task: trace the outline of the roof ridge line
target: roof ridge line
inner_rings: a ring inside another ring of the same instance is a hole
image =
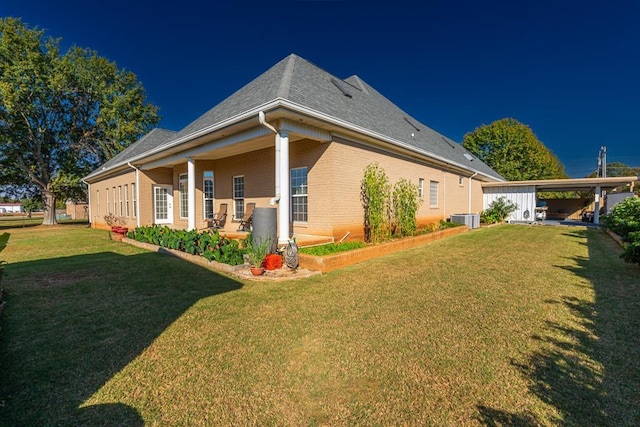
[[[277,96],[285,99],[288,98],[293,74],[293,70],[295,65],[296,56],[292,54],[288,58],[287,62],[280,85],[277,92]]]

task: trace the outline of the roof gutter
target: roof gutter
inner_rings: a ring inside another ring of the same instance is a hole
[[[130,159],[129,162],[134,161],[138,161],[197,138],[244,120],[248,120],[258,114],[260,121],[260,113],[264,111],[281,107],[287,108],[293,111],[317,118],[324,121],[358,133],[363,134],[413,152],[418,153],[447,164],[493,179],[503,182],[504,180],[442,157],[424,150],[354,124],[341,120],[329,115],[282,98],[277,98],[273,100],[220,122],[206,127],[184,136],[177,139],[168,144],[159,147]],[[272,125],[268,124],[264,118],[261,124],[277,134],[278,132]],[[110,170],[123,165],[125,162],[113,166]],[[93,178],[100,175],[100,173],[94,176],[86,176]]]

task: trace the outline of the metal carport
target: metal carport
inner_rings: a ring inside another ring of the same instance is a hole
[[[483,182],[483,208],[486,209],[491,202],[499,197],[503,197],[518,205],[518,209],[509,219],[513,221],[528,221],[533,216],[538,192],[548,191],[552,192],[577,191],[585,191],[594,190],[595,196],[594,225],[599,223],[600,202],[603,191],[610,191],[616,188],[629,185],[631,193],[639,178],[635,176],[625,177],[589,178],[518,181],[496,182]]]

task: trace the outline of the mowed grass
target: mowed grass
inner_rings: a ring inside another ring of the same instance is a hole
[[[620,249],[602,231],[563,227],[500,226],[466,233],[320,276],[292,282],[242,282],[175,259],[110,241],[106,232],[68,226],[49,229],[40,227],[12,230],[0,258],[10,262],[3,285],[7,292],[0,342],[0,424],[17,425],[475,425],[640,425],[640,269],[619,259]]]

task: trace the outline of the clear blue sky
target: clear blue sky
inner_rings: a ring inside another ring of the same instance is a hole
[[[165,2],[142,0],[89,1],[85,0],[0,0],[0,16],[21,17],[26,24],[44,29],[48,35],[61,38],[63,46],[76,45],[90,48],[137,75],[145,88],[149,100],[160,107],[161,127],[177,131],[292,52],[343,79],[355,73],[392,101],[426,125],[460,142],[466,133],[500,118],[512,117],[530,126],[539,139],[559,157],[571,177],[583,177],[595,170],[599,146],[607,145],[608,162],[618,161],[640,167],[640,1],[448,1],[384,2],[382,6],[370,1],[195,1]]]

